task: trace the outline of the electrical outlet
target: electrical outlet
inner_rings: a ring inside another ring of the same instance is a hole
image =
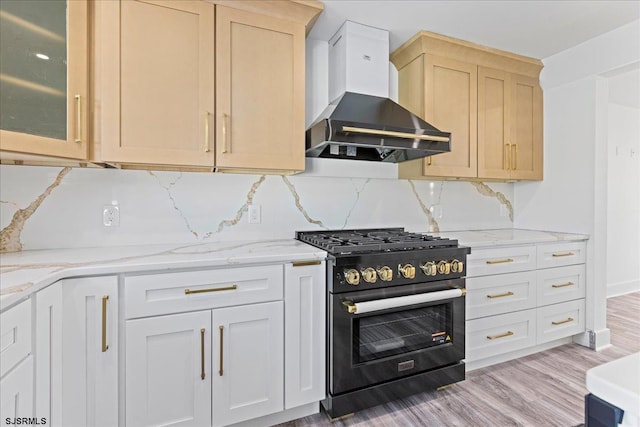
[[[248,208],[248,222],[252,224],[257,224],[261,223],[261,209],[260,205],[249,205]]]
[[[102,213],[103,225],[106,227],[115,227],[119,226],[120,216],[119,207],[117,203],[113,201],[111,205],[104,205]]]

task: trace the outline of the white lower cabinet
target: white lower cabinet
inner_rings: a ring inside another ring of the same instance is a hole
[[[36,353],[35,366],[35,413],[38,418],[43,418],[47,419],[47,425],[55,427],[62,426],[62,333],[63,329],[62,320],[63,299],[62,282],[58,282],[38,292],[35,297],[36,305],[35,348]]]
[[[6,424],[14,424],[13,419],[25,417],[34,417],[33,404],[33,355],[29,355],[26,359],[19,363],[16,367],[0,380],[0,414],[3,426],[8,418],[10,421]]]
[[[63,327],[62,340],[62,426],[68,427],[85,426],[99,426],[112,427],[118,425],[118,285],[116,276],[97,277],[62,280],[63,303],[62,323]]]
[[[283,339],[283,302],[275,302],[218,309],[213,311],[213,409],[213,426],[223,426],[267,415],[283,410],[284,391],[283,370],[284,366]]]
[[[139,427],[163,425],[184,426],[211,426],[211,311],[206,311],[195,312],[126,321],[126,425]]]

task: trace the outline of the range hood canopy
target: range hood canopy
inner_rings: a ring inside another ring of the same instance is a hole
[[[440,131],[422,119],[388,98],[389,90],[389,54],[388,31],[347,21],[329,41],[329,100],[333,100],[306,132],[306,157],[316,157],[390,162],[396,163],[451,151],[449,133]]]
[[[424,157],[450,151],[450,133],[440,131],[388,98],[347,92],[330,105],[320,117],[306,132],[306,157],[317,157],[390,162],[395,163]]]

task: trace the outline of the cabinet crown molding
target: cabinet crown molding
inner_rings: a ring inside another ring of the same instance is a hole
[[[421,31],[415,35],[393,52],[390,56],[390,60],[399,70],[421,55],[426,54],[445,57],[486,67],[498,69],[531,77],[538,78],[543,65],[540,60],[454,38],[427,31]]]
[[[206,0],[212,3],[256,13],[272,16],[281,19],[298,22],[304,24],[306,35],[308,35],[325,6],[321,2],[314,0]]]

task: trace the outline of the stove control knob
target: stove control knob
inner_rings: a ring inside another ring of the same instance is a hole
[[[377,280],[377,274],[374,268],[369,267],[362,271],[362,278],[363,278],[365,282],[371,283],[375,283]]]
[[[355,269],[349,269],[344,272],[344,275],[347,283],[350,285],[358,285],[360,281],[360,273]]]
[[[387,266],[383,266],[377,270],[377,272],[381,280],[386,281],[391,281],[393,278],[393,270]]]
[[[405,264],[403,265],[399,265],[398,269],[400,274],[405,278],[410,279],[414,279],[415,277],[415,268],[413,265],[409,264]]]
[[[435,262],[428,262],[420,266],[425,275],[430,276],[435,276],[437,273],[437,268]]]
[[[451,264],[448,262],[444,261],[440,261],[437,266],[438,273],[441,274],[450,274],[451,268]]]
[[[463,272],[464,266],[463,262],[456,259],[454,259],[451,263],[451,271],[455,273],[459,273]]]

